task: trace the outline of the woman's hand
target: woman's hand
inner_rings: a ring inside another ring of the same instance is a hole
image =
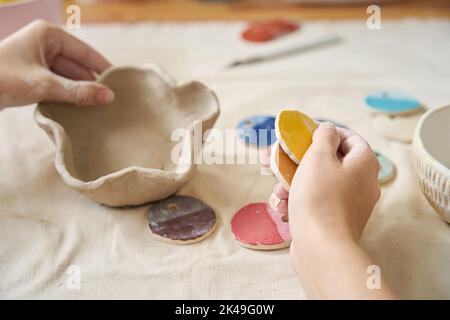
[[[365,226],[380,195],[380,190],[377,177],[380,167],[378,160],[369,145],[357,134],[347,129],[337,128],[331,124],[321,124],[318,129],[314,132],[312,144],[306,153],[294,177],[289,196],[289,218],[294,239],[301,239],[306,236],[315,237],[328,237],[343,238],[357,242],[360,238]]]
[[[332,235],[343,236],[354,241],[358,241],[377,201],[380,196],[380,190],[377,178],[379,169],[379,163],[369,145],[357,134],[347,129],[337,128],[331,124],[321,124],[314,134],[312,144],[303,158],[293,180],[290,194],[280,184],[276,185],[270,199],[271,206],[284,217],[288,214],[288,206],[290,224],[294,238],[302,237],[311,232],[325,233],[328,237]]]
[[[4,40],[0,44],[0,107],[24,105],[44,101],[51,101],[66,102],[81,105],[96,105],[110,103],[114,98],[114,94],[108,87],[94,82],[96,75],[101,73],[110,66],[109,62],[97,52],[86,44],[57,27],[42,21],[35,21]]]
[[[383,290],[370,291],[367,285],[367,268],[373,263],[369,256],[359,247],[359,240],[376,203],[381,195],[378,180],[379,163],[371,148],[360,136],[349,130],[336,127],[326,123],[319,126],[314,133],[312,144],[303,157],[294,177],[289,194],[280,185],[276,186],[270,200],[271,204],[282,216],[288,213],[290,229],[292,237],[291,256],[295,270],[299,275],[306,293],[310,298],[391,298],[395,297],[383,281]]]

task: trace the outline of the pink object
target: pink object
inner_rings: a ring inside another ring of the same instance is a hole
[[[279,214],[272,210],[267,203],[251,203],[240,209],[233,217],[231,223],[231,229],[237,241],[239,241],[243,246],[258,249],[274,249],[286,247],[290,244],[291,238],[288,224],[281,221]]]
[[[62,4],[61,0],[16,0],[16,1],[0,4],[0,39],[2,39],[21,28],[32,21],[38,19],[42,19],[59,25],[62,21]]]

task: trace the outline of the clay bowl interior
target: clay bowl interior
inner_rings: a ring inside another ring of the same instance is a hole
[[[177,191],[181,184],[172,186],[169,184],[189,179],[194,165],[190,162],[174,163],[171,158],[173,148],[180,144],[180,140],[172,141],[171,137],[174,130],[179,129],[193,130],[194,123],[200,123],[204,130],[212,127],[219,113],[217,98],[214,93],[198,82],[194,82],[178,87],[171,85],[159,74],[148,69],[127,67],[108,70],[99,81],[109,86],[116,93],[114,102],[106,106],[82,107],[58,103],[45,103],[38,106],[35,116],[38,123],[54,141],[57,147],[55,166],[66,183],[85,193],[102,188],[106,189],[94,195],[94,200],[111,205],[128,205],[157,200]],[[161,190],[167,190],[157,196],[158,190],[148,190],[149,197],[144,196],[127,200],[125,195],[130,187],[143,188],[140,184],[146,179],[151,181],[156,175],[157,179],[165,178],[160,182],[154,179],[152,186],[159,185]],[[120,201],[111,200],[111,190],[102,186],[108,179],[118,192],[122,189],[120,177],[134,170],[138,173],[133,177],[129,178],[125,190],[118,195],[125,198]],[[193,151],[188,148],[183,148],[184,153]],[[132,184],[132,179],[136,179],[136,184]]]
[[[449,144],[450,134],[450,106],[448,106],[434,111],[428,114],[424,119],[421,126],[419,134],[424,148],[428,154],[438,162],[450,173],[450,148]]]

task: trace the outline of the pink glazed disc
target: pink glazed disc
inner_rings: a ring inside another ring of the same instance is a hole
[[[289,225],[281,220],[281,216],[271,208],[268,203],[252,203],[243,207],[238,211],[236,212],[231,221],[231,229],[235,237],[239,244],[247,248],[259,250],[272,250],[284,248],[289,246],[291,242],[291,236],[289,230]]]

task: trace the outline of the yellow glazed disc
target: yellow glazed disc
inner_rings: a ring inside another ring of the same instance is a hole
[[[312,143],[312,136],[314,131],[317,127],[317,125],[311,118],[297,110],[283,110],[278,115],[275,122],[275,132],[280,145],[286,153],[295,163],[299,164],[306,151]]]

